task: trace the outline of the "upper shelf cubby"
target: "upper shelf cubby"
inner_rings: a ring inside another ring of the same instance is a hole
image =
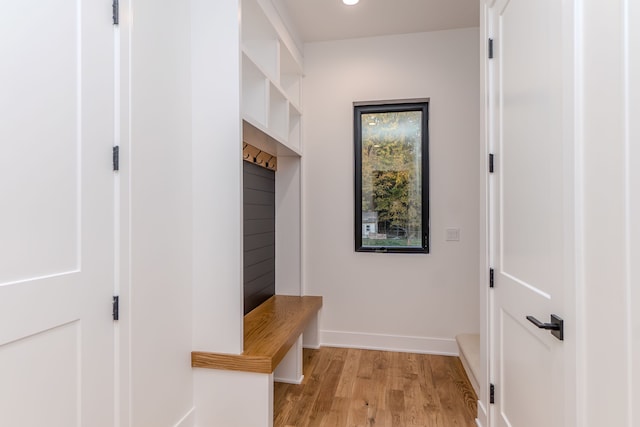
[[[300,95],[300,82],[302,73],[302,69],[300,65],[289,50],[281,43],[280,56],[280,68],[279,72],[280,76],[280,84],[294,104],[300,105],[301,96]]]
[[[277,80],[279,77],[279,37],[274,27],[269,21],[262,9],[256,0],[244,0],[242,4],[242,46],[245,53],[266,72],[271,80]]]
[[[297,152],[301,149],[300,120],[302,113],[301,85],[302,71],[302,57],[300,53],[270,0],[242,0],[242,18],[241,22],[243,74],[242,79],[242,112],[244,119],[280,143]]]

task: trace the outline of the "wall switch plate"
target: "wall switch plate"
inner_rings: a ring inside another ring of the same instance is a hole
[[[458,228],[447,228],[446,231],[446,241],[459,241],[460,239],[460,229]]]

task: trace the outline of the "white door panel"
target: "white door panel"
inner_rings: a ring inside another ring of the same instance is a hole
[[[566,228],[568,187],[566,165],[570,161],[563,130],[563,81],[562,2],[557,0],[501,0],[492,9],[495,50],[493,92],[497,102],[492,114],[496,132],[492,143],[497,162],[492,193],[495,287],[493,293],[493,348],[492,377],[497,389],[493,425],[519,427],[564,427],[564,344],[546,330],[539,329],[525,318],[530,315],[545,323],[550,322],[550,314],[565,315],[563,295],[571,262],[568,258]]]
[[[561,279],[563,243],[562,222],[562,175],[557,173],[562,171],[562,108],[561,75],[556,63],[561,59],[558,52],[560,48],[559,17],[560,11],[557,0],[542,0],[536,1],[512,0],[505,3],[499,18],[501,119],[500,124],[501,137],[499,150],[501,235],[500,252],[502,271],[547,295]]]
[[[502,375],[498,399],[500,403],[501,411],[500,415],[506,425],[517,426],[546,426],[551,425],[551,412],[544,406],[547,402],[531,392],[535,390],[547,390],[547,386],[551,383],[550,372],[546,369],[531,369],[531,367],[538,367],[549,362],[549,345],[536,336],[527,325],[523,325],[519,318],[514,318],[509,312],[501,311],[499,320],[500,338],[502,345],[500,353]]]
[[[78,239],[78,187],[79,121],[80,115],[79,104],[80,82],[77,77],[80,55],[78,47],[79,2],[40,1],[10,2],[3,6],[3,12],[0,16],[0,54],[3,59],[0,69],[0,80],[2,84],[0,132],[2,136],[3,154],[0,158],[0,167],[3,171],[3,211],[1,229],[2,240],[13,244],[0,246],[0,284],[77,270],[79,254]]]
[[[0,198],[2,205],[0,228],[0,385],[0,425],[27,427],[114,426],[114,338],[110,304],[114,286],[114,188],[110,159],[114,135],[114,52],[110,0],[57,1],[51,0],[26,0],[18,2],[5,2],[0,19],[0,133]]]
[[[80,362],[79,355],[80,328],[78,322],[73,322],[0,346],[0,374],[4,384],[0,388],[0,401],[2,425],[62,427],[80,426],[78,421],[80,394],[80,387],[78,367]]]

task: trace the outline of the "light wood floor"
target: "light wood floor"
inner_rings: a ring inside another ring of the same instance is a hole
[[[274,398],[274,427],[398,427],[411,426],[434,427],[474,427],[477,399],[458,358],[443,356],[323,347],[319,350],[304,350],[304,382],[300,385],[275,383]]]

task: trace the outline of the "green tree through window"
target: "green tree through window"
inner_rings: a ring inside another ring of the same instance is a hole
[[[428,165],[427,102],[379,105],[356,105],[354,109],[355,115],[356,195],[356,217],[355,238],[357,251],[397,252],[428,252]]]

